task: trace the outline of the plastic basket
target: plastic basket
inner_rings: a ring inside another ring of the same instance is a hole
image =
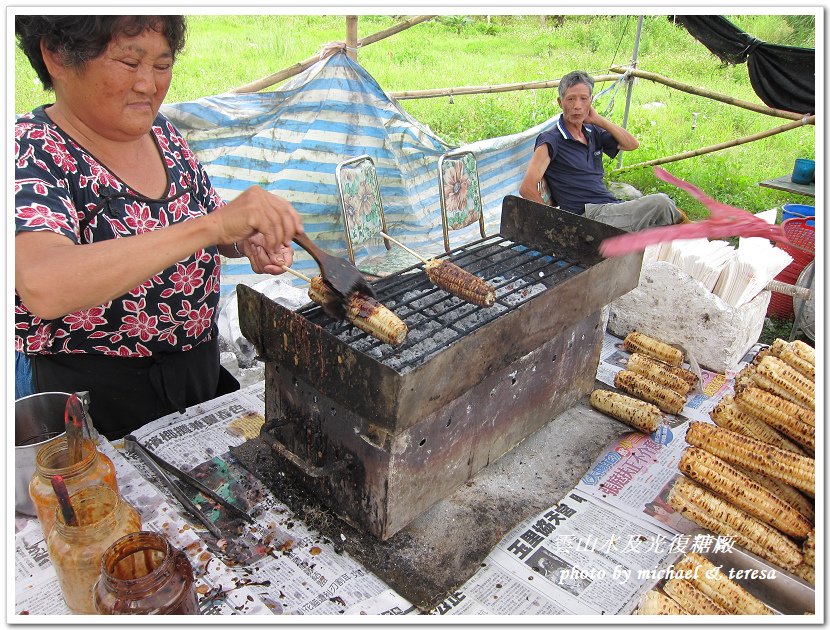
[[[802,268],[815,258],[815,226],[810,224],[809,219],[805,218],[793,218],[785,220],[782,224],[783,231],[791,243],[797,247],[791,245],[786,243],[779,243],[776,245],[794,257],[794,261],[800,262]]]
[[[814,217],[815,215],[815,207],[810,205],[796,204],[789,203],[782,206],[782,223],[788,219],[795,218],[809,217],[810,225],[815,225]]]
[[[776,280],[789,284],[796,284],[799,276],[803,269],[815,258],[815,226],[809,224],[810,219],[805,217],[787,219],[781,224],[785,234],[792,244],[786,243],[779,243],[775,246],[785,251],[793,257],[793,261],[775,277]],[[791,296],[773,292],[766,313],[784,319],[794,319],[793,300]]]

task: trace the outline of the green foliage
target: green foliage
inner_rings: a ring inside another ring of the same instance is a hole
[[[357,60],[387,92],[553,80],[578,67],[596,75],[609,73],[611,64],[627,65],[631,60],[637,23],[637,15],[547,16],[543,25],[538,15],[451,16],[442,16],[360,49]],[[172,103],[217,94],[261,78],[316,55],[325,44],[345,40],[344,16],[304,15],[205,15],[188,17],[189,33],[186,48],[177,60],[173,83],[165,101]],[[627,126],[640,140],[640,149],[623,155],[623,167],[721,143],[783,125],[788,122],[637,79],[634,83]],[[815,127],[807,126],[729,149],[663,165],[670,172],[694,184],[718,200],[754,211],[806,200],[757,186],[758,181],[790,172],[795,157],[815,157]],[[455,96],[452,103],[447,97],[400,100],[401,107],[448,143],[458,145],[525,130],[559,113],[555,89],[534,89],[501,93]],[[638,68],[739,99],[760,103],[749,82],[746,65],[726,66],[682,28],[660,14],[644,17],[637,62]],[[811,48],[815,46],[815,15],[741,15],[726,17],[738,27],[766,42]],[[706,209],[691,197],[654,177],[651,167],[611,174],[618,164],[616,159],[606,162],[611,179],[629,183],[645,193],[660,191],[672,195],[694,220],[708,215]],[[43,91],[25,57],[16,50],[14,76],[15,112],[27,111],[55,97]],[[360,38],[397,24],[404,17],[361,15],[357,24]],[[619,88],[609,118],[621,124],[625,107],[625,87]],[[605,111],[608,101],[602,100],[597,111]],[[598,93],[610,83],[597,83]],[[696,126],[692,130],[693,114],[698,113]]]
[[[783,319],[776,317],[766,317],[764,324],[758,343],[768,344],[770,345],[777,339],[789,340],[794,323],[792,320]],[[815,343],[811,340],[799,329],[794,340],[799,340],[815,348]]]
[[[760,40],[772,44],[809,48],[815,48],[815,15],[789,15],[781,16],[759,15],[733,15],[725,17],[736,26]]]
[[[480,33],[485,35],[494,36],[500,33],[502,29],[495,24],[491,22],[483,21],[479,21],[475,23],[475,30]]]
[[[439,18],[439,21],[456,32],[456,34],[459,34],[474,21],[468,16],[444,16]]]

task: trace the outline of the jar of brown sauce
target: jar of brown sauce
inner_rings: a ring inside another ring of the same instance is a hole
[[[97,450],[95,442],[90,439],[84,439],[82,445],[82,456],[79,462],[69,464],[69,450],[66,438],[64,437],[46,445],[38,452],[35,463],[36,471],[29,484],[29,492],[34,504],[37,517],[46,540],[55,521],[55,515],[58,504],[57,498],[51,484],[52,478],[59,475],[63,477],[67,490],[70,495],[84,488],[104,484],[117,493],[118,489],[114,465],[110,458]]]
[[[94,588],[94,601],[96,613],[109,615],[125,614],[134,615],[200,615],[191,564],[185,554],[171,545],[163,535],[153,532],[141,531],[128,534],[114,542],[106,551],[101,559],[100,576]]]
[[[76,614],[95,614],[93,588],[100,574],[101,559],[107,549],[117,540],[127,534],[141,530],[140,515],[136,509],[124,500],[108,486],[100,485],[83,489],[71,495],[70,499],[77,524],[73,525],[66,523],[60,509],[56,508],[53,526],[47,539],[47,546],[50,558],[55,568],[62,594],[70,610]]]

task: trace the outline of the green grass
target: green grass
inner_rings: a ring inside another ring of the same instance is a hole
[[[358,60],[387,92],[558,79],[572,69],[580,68],[596,74],[606,74],[611,64],[627,65],[631,59],[637,22],[636,16],[608,15],[580,16],[548,17],[543,26],[538,16],[442,16],[360,49]],[[189,16],[189,40],[177,63],[167,102],[178,102],[216,94],[261,78],[315,55],[324,44],[345,39],[344,16],[300,15]],[[641,140],[641,148],[624,156],[624,166],[734,139],[785,124],[786,120],[766,116],[674,90],[649,81],[637,80],[633,90],[628,127]],[[795,157],[815,157],[815,127],[808,126],[727,150],[664,165],[672,173],[696,185],[716,199],[756,212],[791,202],[807,202],[802,198],[758,187],[758,181],[790,172]],[[559,112],[554,89],[476,95],[403,100],[400,105],[447,142],[457,145],[525,130]],[[664,16],[645,17],[638,57],[638,68],[744,100],[761,103],[750,86],[746,65],[726,66],[682,28],[673,24]],[[777,44],[814,47],[815,16],[743,15],[727,17],[755,37]],[[661,191],[672,195],[694,220],[707,216],[705,209],[688,195],[656,179],[648,167],[613,175],[613,179],[630,183],[645,193]],[[18,52],[15,59],[15,110],[21,113],[52,99],[41,89],[26,59]],[[359,38],[397,24],[401,16],[359,16]],[[618,90],[609,118],[621,123],[625,104],[624,90]],[[608,106],[608,98],[598,103],[600,113]],[[692,130],[693,111],[698,113],[697,128]],[[609,172],[617,165],[615,160],[606,163]]]

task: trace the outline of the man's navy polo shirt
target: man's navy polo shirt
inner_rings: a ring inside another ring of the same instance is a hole
[[[556,128],[541,134],[537,137],[534,150],[542,144],[547,144],[551,161],[544,174],[554,202],[562,209],[578,214],[584,214],[585,203],[616,203],[620,201],[609,192],[603,181],[604,173],[602,158],[603,152],[610,157],[615,157],[619,151],[617,142],[609,132],[602,128],[592,125],[583,125],[583,133],[587,141],[587,145],[575,140],[566,128],[564,120],[560,116]]]

